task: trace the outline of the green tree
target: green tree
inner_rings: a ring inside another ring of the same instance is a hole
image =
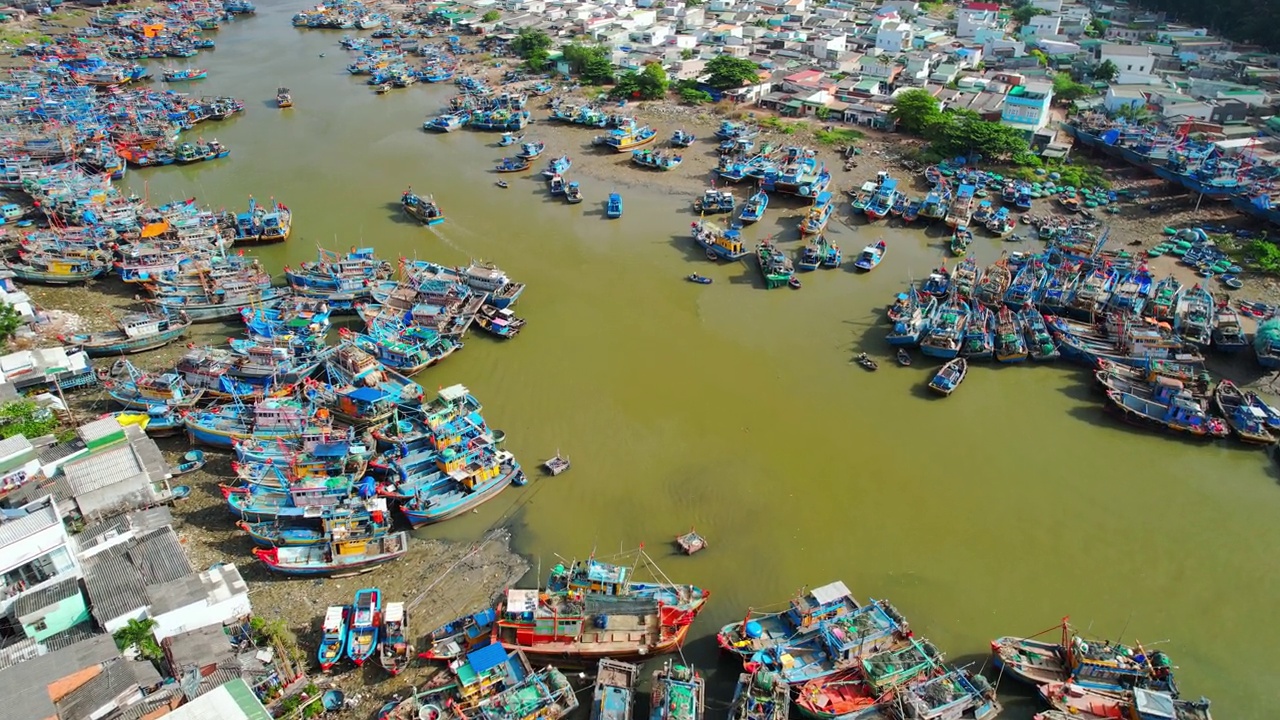
[[[136,646],[141,656],[149,660],[157,661],[163,658],[163,652],[155,639],[152,631],[156,623],[153,619],[148,618],[144,620],[130,619],[126,625],[112,634],[118,649],[123,650]]]
[[[680,56],[682,60],[688,60],[692,59],[695,55],[695,51],[690,48],[685,48],[681,50]]]
[[[56,429],[59,423],[52,411],[38,406],[35,402],[28,400],[17,400],[0,405],[0,437],[6,438],[21,434],[30,440],[50,433]]]
[[[16,330],[23,324],[23,319],[13,306],[7,303],[0,303],[0,341],[6,340],[13,335]]]
[[[1151,116],[1151,112],[1145,105],[1139,104],[1137,105],[1128,104],[1119,106],[1114,114],[1114,117],[1130,121],[1136,123],[1144,123],[1149,120]]]
[[[1106,22],[1099,18],[1092,18],[1084,32],[1086,36],[1093,38],[1101,37],[1105,34],[1107,26]]]
[[[1033,49],[1028,54],[1036,59],[1038,63],[1041,67],[1047,67],[1048,63],[1048,57],[1044,52],[1038,49]]]
[[[595,85],[605,84],[614,82],[615,76],[608,49],[601,46],[592,46],[575,43],[570,43],[563,48],[564,59],[568,63],[571,72],[577,75],[584,83]]]
[[[552,44],[552,39],[543,31],[528,27],[520,28],[516,36],[511,42],[512,51],[518,56],[527,60],[534,52],[541,51],[545,54]]]
[[[609,93],[610,97],[617,99],[626,99],[638,97],[640,93],[640,87],[639,74],[632,70],[628,70],[617,76],[616,82]]]
[[[550,62],[549,53],[544,49],[535,49],[525,56],[525,64],[531,71],[540,72],[546,69]]]
[[[711,102],[713,99],[709,93],[692,86],[685,86],[680,88],[679,95],[682,102],[689,105],[699,105]]]
[[[702,6],[704,4],[704,0],[685,0],[685,6],[689,8],[693,8]]]
[[[749,60],[737,58],[729,55],[719,55],[708,62],[705,69],[709,75],[706,85],[719,90],[734,89],[758,81],[758,68],[756,64]]]
[[[1119,70],[1115,63],[1108,59],[1099,65],[1093,73],[1095,78],[1104,82],[1113,82],[1119,74]]]
[[[1066,72],[1059,72],[1053,76],[1053,86],[1054,98],[1065,103],[1073,102],[1092,93],[1091,88],[1074,80]]]
[[[921,135],[943,118],[939,100],[927,91],[922,89],[913,89],[902,92],[894,100],[891,115],[902,129],[910,133]]]
[[[486,23],[493,23],[497,21],[501,18],[501,13],[496,9],[494,10],[490,10],[482,16],[481,20]]]
[[[1039,8],[1027,3],[1014,8],[1010,14],[1011,17],[1019,27],[1027,25],[1033,17],[1050,14],[1049,11]]]
[[[661,99],[667,94],[669,87],[669,78],[661,64],[654,62],[646,65],[639,75],[638,81],[641,98],[648,100]]]
[[[987,158],[1008,158],[1028,150],[1028,144],[1018,130],[1000,123],[984,121],[978,114],[965,109],[956,109],[945,112],[943,120],[935,122],[927,129],[926,136],[931,142],[934,150],[945,155],[962,154],[967,155],[978,153]]]

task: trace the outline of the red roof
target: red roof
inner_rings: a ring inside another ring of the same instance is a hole
[[[798,72],[788,76],[784,80],[795,83],[817,83],[823,76],[823,72],[811,69]]]
[[[969,2],[964,7],[968,10],[974,10],[998,12],[1000,7],[998,3]]]

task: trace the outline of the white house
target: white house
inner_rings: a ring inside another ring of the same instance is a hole
[[[986,28],[993,29],[1000,27],[998,7],[993,5],[994,9],[983,3],[973,3],[956,11],[957,28],[955,37],[962,38],[974,38],[980,29]]]
[[[226,564],[201,572],[197,576],[179,579],[156,587],[147,588],[151,602],[150,615],[156,622],[154,633],[159,642],[171,636],[210,626],[224,626],[251,614],[252,610],[246,584],[234,564]]]
[[[1110,61],[1117,67],[1119,72],[1115,80],[1115,84],[1150,84],[1153,79],[1151,72],[1155,60],[1149,48],[1141,45],[1125,45],[1114,43],[1102,43],[1099,47],[1097,60],[1100,64]]]
[[[1025,43],[1021,40],[1005,37],[1002,31],[984,30],[979,33],[975,40],[983,45],[984,56],[989,58],[1010,57],[1022,57],[1025,53]]]
[[[810,44],[810,54],[814,57],[822,60],[833,58],[846,51],[846,36],[842,34],[829,36],[817,36],[811,39]]]
[[[58,508],[49,495],[41,499],[15,510],[0,510],[0,611],[0,615],[7,613],[13,604],[22,596],[35,593],[69,578],[78,578],[82,572]]]
[[[1021,29],[1019,34],[1022,39],[1029,41],[1035,39],[1052,39],[1060,35],[1060,18],[1052,15],[1040,15],[1031,18]]]
[[[1103,107],[1110,113],[1115,113],[1125,107],[1135,108],[1144,106],[1147,102],[1146,93],[1141,87],[1133,86],[1124,86],[1110,85],[1103,100]]]
[[[899,53],[911,49],[915,34],[914,29],[909,22],[897,20],[889,20],[882,24],[876,35],[876,48],[882,52],[891,53]]]

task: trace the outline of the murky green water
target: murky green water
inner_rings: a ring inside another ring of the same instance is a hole
[[[581,555],[644,543],[673,578],[701,583],[715,594],[685,653],[727,682],[737,671],[715,663],[713,633],[720,625],[789,597],[798,587],[844,579],[859,597],[889,598],[951,657],[982,663],[991,637],[1040,631],[1064,615],[1100,636],[1160,646],[1176,660],[1185,693],[1211,697],[1222,718],[1265,717],[1280,703],[1276,664],[1280,488],[1264,453],[1225,446],[1198,446],[1129,430],[1106,419],[1082,372],[1066,367],[978,367],[955,396],[942,402],[923,393],[930,365],[900,368],[885,360],[874,375],[849,362],[860,348],[886,357],[879,310],[910,276],[921,277],[937,262],[939,242],[915,231],[839,227],[831,236],[850,256],[875,235],[891,242],[885,263],[870,276],[836,270],[808,274],[801,291],[759,289],[754,264],[712,266],[689,248],[687,201],[660,188],[626,190],[626,217],[606,222],[599,203],[610,189],[585,183],[589,201],[575,207],[548,201],[539,183],[523,178],[498,191],[487,168],[502,155],[488,134],[425,135],[419,126],[452,89],[416,87],[380,98],[345,72],[338,32],[296,31],[287,22],[295,8],[264,7],[258,15],[218,34],[219,49],[198,59],[212,74],[195,92],[233,94],[249,101],[247,116],[200,131],[231,146],[232,158],[210,165],[131,172],[129,183],[158,202],[195,195],[215,206],[240,209],[249,194],[280,199],[295,211],[295,232],[288,244],[259,251],[273,269],[314,256],[315,247],[375,246],[387,258],[413,255],[452,263],[488,258],[530,286],[518,309],[530,326],[511,344],[474,336],[463,352],[419,378],[427,386],[464,382],[483,401],[490,423],[507,431],[511,448],[530,467],[560,449],[574,461],[570,473],[504,494],[478,512],[430,531],[449,538],[473,538],[499,519],[517,520],[517,546],[547,567],[556,553]],[[435,194],[450,220],[432,232],[402,221],[396,203],[406,185]],[[692,525],[710,538],[711,548],[694,558],[675,557],[669,541]],[[296,108],[278,111],[271,102],[278,85],[292,87]],[[680,281],[694,269],[716,279],[708,288]],[[1014,706],[1037,707],[1007,683]],[[978,242],[978,257],[993,260],[997,251]]]

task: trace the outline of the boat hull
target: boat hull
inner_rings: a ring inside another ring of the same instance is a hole
[[[405,506],[402,509],[407,520],[415,528],[444,521],[467,512],[495,497],[504,489],[513,483],[522,471],[519,466],[515,466],[512,470],[499,478],[484,490],[451,507],[437,511],[415,510]]]

